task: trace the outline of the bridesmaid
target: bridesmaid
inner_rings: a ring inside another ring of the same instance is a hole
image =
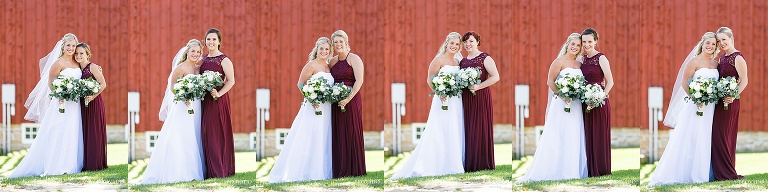
[[[100,91],[93,95],[87,96],[80,102],[82,123],[83,139],[84,148],[83,165],[82,171],[95,171],[107,168],[107,156],[106,121],[104,103],[100,94],[104,91],[107,86],[105,79],[102,73],[102,68],[98,65],[90,62],[91,50],[86,43],[80,43],[76,46],[76,50],[74,55],[75,61],[79,63],[82,73],[81,79],[85,79],[92,78],[100,83]]]
[[[716,104],[713,120],[711,154],[711,162],[715,180],[719,181],[739,179],[744,177],[736,173],[735,166],[735,159],[739,112],[740,106],[740,100],[732,97],[727,97]],[[716,36],[719,44],[719,49],[726,53],[720,57],[717,68],[721,78],[730,77],[735,77],[738,81],[739,88],[738,93],[743,92],[748,83],[747,72],[747,64],[741,53],[734,46],[733,31],[727,27],[722,27],[717,30]],[[728,103],[729,110],[724,110],[724,103]]]
[[[583,114],[585,133],[587,161],[589,177],[601,176],[611,174],[611,148],[610,125],[610,104],[608,99],[608,95],[613,87],[614,83],[608,59],[601,53],[595,49],[599,38],[598,33],[592,28],[586,28],[581,35],[582,43],[586,54],[583,59],[583,63],[581,69],[588,84],[601,84],[606,94],[605,105],[593,109],[588,113]],[[582,104],[583,111],[593,107]]]
[[[336,83],[343,83],[348,86],[352,86],[351,95],[337,104],[339,105],[332,105],[332,159],[333,177],[338,178],[350,176],[362,176],[366,175],[365,159],[362,124],[362,99],[359,93],[364,80],[364,67],[363,62],[359,56],[350,52],[349,39],[347,34],[342,30],[338,30],[331,35],[333,43],[334,51],[339,54],[330,60],[330,71]],[[346,112],[341,112],[341,107],[345,108]]]
[[[465,172],[472,172],[482,170],[491,170],[495,169],[493,131],[493,111],[491,90],[487,88],[500,80],[499,74],[494,61],[488,53],[483,52],[478,49],[480,45],[480,35],[473,31],[469,31],[462,36],[464,47],[467,51],[467,58],[463,58],[460,62],[460,68],[477,67],[483,72],[480,77],[481,83],[470,87],[468,91],[463,91],[462,96],[465,139],[465,157],[464,168]],[[476,94],[475,96],[471,92]]]
[[[210,71],[219,72],[224,80],[223,85],[210,91],[210,94],[206,94],[203,101],[201,101],[202,109],[201,125],[203,152],[205,159],[205,178],[218,178],[232,176],[235,172],[235,165],[233,136],[230,112],[230,101],[228,93],[235,83],[233,64],[229,58],[219,50],[222,38],[220,31],[214,28],[210,28],[205,35],[205,42],[209,54],[202,58],[202,63],[200,66],[200,72]]]

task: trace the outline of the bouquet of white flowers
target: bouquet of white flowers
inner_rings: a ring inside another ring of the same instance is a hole
[[[81,97],[84,97],[92,95],[99,93],[101,88],[99,82],[92,78],[89,78],[85,79],[78,79],[79,83],[83,86],[79,87],[81,88],[80,94],[81,92]],[[85,100],[85,107],[88,107],[89,101]]]
[[[51,91],[50,96],[59,100],[59,113],[65,113],[64,102],[67,101],[79,101],[81,93],[80,92],[82,84],[79,83],[78,79],[73,78],[60,75],[52,81]]]
[[[703,109],[699,106],[717,102],[719,99],[716,87],[717,81],[713,78],[705,78],[700,76],[694,79],[693,78],[689,79],[689,85],[688,96],[684,97],[686,101],[690,100],[694,102],[697,106],[697,110],[696,114],[699,116],[703,116]]]
[[[172,91],[174,95],[174,101],[182,101],[184,102],[203,98],[205,93],[204,84],[199,75],[189,74],[180,78],[175,82],[172,88]],[[190,105],[187,105],[189,115],[190,114],[194,114],[194,110],[192,109]]]
[[[337,103],[345,99],[350,95],[351,91],[351,87],[343,84],[344,83],[335,83],[331,88],[330,98],[330,103]],[[341,112],[345,112],[346,111],[344,107],[341,107]]]
[[[482,74],[481,70],[477,67],[470,67],[468,68],[464,68],[460,69],[456,75],[456,81],[462,89],[471,87],[473,85],[480,84],[481,82],[479,79],[481,74]],[[472,92],[473,95],[476,95],[476,92]]]
[[[588,105],[586,112],[588,113],[593,109],[597,107],[603,106],[605,103],[606,95],[603,89],[600,85],[596,84],[588,84],[584,86],[584,91],[581,98],[582,102]]]
[[[737,99],[739,99],[740,98],[738,90],[739,90],[738,82],[736,78],[732,76],[724,78],[720,78],[716,85],[717,89],[718,97],[724,98],[727,97],[733,97]],[[728,103],[724,103],[724,110],[728,110]]]
[[[308,102],[315,107],[315,115],[322,115],[321,109],[315,106],[323,103],[329,101],[331,93],[329,91],[331,88],[329,84],[328,85],[328,80],[322,77],[317,78],[313,78],[308,80],[306,84],[301,87],[301,91],[305,99],[303,101]]]
[[[456,75],[452,73],[441,72],[434,76],[431,81],[432,83],[432,89],[434,90],[434,94],[442,98],[447,98],[456,96],[460,95],[462,87],[460,87],[456,80]],[[447,110],[448,108],[447,103],[442,103],[441,110]]]
[[[221,75],[219,72],[211,71],[205,71],[200,75],[200,79],[203,83],[204,90],[209,91],[210,91],[216,87],[223,85],[223,78],[222,80]],[[215,97],[214,96],[214,100],[217,100],[219,98]]]
[[[556,95],[562,97],[566,101],[566,105],[563,111],[570,113],[571,109],[571,100],[581,98],[581,95],[583,95],[583,89],[585,82],[583,75],[574,75],[570,73],[566,73],[566,74],[558,76],[555,81],[556,86],[558,91]]]

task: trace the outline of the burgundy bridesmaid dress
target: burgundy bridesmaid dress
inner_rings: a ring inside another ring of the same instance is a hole
[[[722,99],[716,104],[713,118],[711,152],[711,162],[715,180],[721,181],[739,179],[744,177],[736,173],[735,166],[735,159],[740,103],[740,99],[736,99],[728,105],[729,110],[724,110],[724,104]],[[735,52],[730,55],[721,56],[717,69],[721,78],[731,77],[740,78],[735,67],[735,58],[742,54],[739,52]]]
[[[80,102],[83,134],[84,153],[83,160],[83,171],[93,171],[105,169],[107,168],[107,150],[106,127],[106,121],[104,103],[101,94],[93,99],[86,108],[84,99]],[[82,71],[82,75],[81,79],[95,78],[90,70],[91,64],[89,63]]]
[[[464,171],[471,172],[482,170],[491,170],[495,169],[493,133],[493,115],[492,96],[490,87],[476,91],[474,96],[467,88],[462,91],[462,100],[464,111],[465,149],[465,154]],[[481,70],[480,80],[484,81],[488,78],[488,74],[484,65],[484,59],[490,55],[487,53],[482,53],[472,59],[463,58],[460,64],[460,68],[477,67]]]
[[[235,172],[235,164],[233,136],[230,112],[230,101],[228,93],[223,95],[216,100],[207,92],[204,98],[201,102],[201,122],[202,142],[203,152],[205,160],[205,178],[218,178],[232,176]],[[206,56],[202,58],[202,63],[200,67],[200,72],[211,71],[220,72],[222,79],[226,78],[221,64],[222,60],[228,56],[222,55],[211,57]],[[219,90],[224,86],[220,86],[215,88]]]
[[[611,174],[611,164],[610,109],[610,104],[609,99],[605,99],[605,105],[592,109],[588,114],[586,111],[587,107],[586,103],[582,105],[584,123],[588,172],[589,177],[601,176]],[[584,55],[584,62],[581,67],[582,72],[588,84],[601,84],[604,80],[604,74],[599,64],[599,59],[603,54],[599,53],[590,58]]]
[[[366,175],[365,157],[362,118],[362,99],[359,91],[349,102],[345,107],[346,111],[342,113],[340,107],[336,103],[332,104],[332,161],[333,177],[338,178],[350,176],[362,176]],[[343,83],[348,86],[353,86],[356,80],[353,69],[345,59],[337,62],[330,70],[335,82],[338,83]]]

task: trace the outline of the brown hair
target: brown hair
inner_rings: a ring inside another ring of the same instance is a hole
[[[84,43],[81,43],[77,44],[75,48],[83,48],[85,52],[89,59],[90,59],[91,55],[92,55],[91,50],[88,44]]]
[[[584,30],[581,34],[582,38],[585,35],[593,35],[595,41],[598,41],[599,37],[598,39],[598,34],[595,29],[591,28],[588,28]]]
[[[477,46],[481,46],[480,35],[473,31],[468,31],[462,36],[461,41],[463,42],[468,40],[470,36],[474,37],[477,41],[478,42]]]

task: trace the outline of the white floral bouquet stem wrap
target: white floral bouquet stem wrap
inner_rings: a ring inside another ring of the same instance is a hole
[[[191,106],[186,102],[198,99],[203,99],[205,92],[205,87],[200,75],[189,74],[185,76],[178,79],[174,84],[172,88],[172,91],[174,95],[174,101],[181,101],[185,102],[188,110],[188,114],[194,114],[194,111]]]
[[[335,83],[331,88],[330,98],[330,103],[337,103],[345,99],[350,95],[351,91],[351,86],[348,86],[342,83]],[[346,111],[345,107],[341,107],[341,112],[345,112]]]
[[[94,95],[100,92],[101,87],[100,83],[92,78],[89,78],[85,79],[78,79],[79,83],[83,86],[80,87],[82,96],[83,97]],[[88,105],[90,101],[86,100],[84,100],[85,107],[88,107]]]
[[[200,75],[200,79],[203,83],[204,89],[207,93],[216,87],[223,85],[223,78],[222,80],[221,75],[219,72],[211,71],[206,71],[201,74]],[[219,98],[215,96],[214,96],[213,97],[215,101]]]
[[[322,77],[317,78],[312,78],[308,80],[306,84],[301,87],[301,91],[304,97],[304,102],[307,102],[313,105],[316,115],[322,115],[322,110],[317,106],[328,101],[332,92],[330,92],[331,88],[327,79]]]
[[[703,106],[708,104],[717,102],[719,99],[716,86],[717,82],[714,78],[705,78],[700,76],[698,77],[689,79],[689,85],[688,96],[684,97],[687,102],[689,100],[694,102],[697,106],[697,110],[696,114],[699,116],[703,116]]]
[[[456,74],[456,81],[462,89],[465,88],[469,88],[474,85],[479,84],[481,83],[480,78],[480,76],[482,73],[479,67],[469,67],[467,68],[463,68],[459,70]],[[477,94],[473,91],[471,91],[473,95]]]
[[[52,81],[51,91],[50,96],[59,100],[59,113],[65,113],[64,105],[65,101],[78,101],[81,95],[80,88],[82,85],[78,79],[73,78],[60,75]]]
[[[561,97],[565,102],[566,104],[563,111],[570,113],[571,109],[571,100],[580,98],[583,94],[585,82],[583,75],[576,75],[569,73],[565,73],[567,74],[560,75],[556,78],[555,83],[557,90],[557,96]]]
[[[603,106],[605,103],[606,95],[603,89],[600,85],[596,84],[588,84],[584,86],[582,97],[580,98],[582,102],[588,105],[587,110],[586,108],[586,113],[590,113],[591,109],[592,109]]]
[[[722,98],[731,97],[738,99],[740,98],[739,94],[739,90],[738,81],[735,77],[731,76],[723,78],[720,78],[716,85],[717,89],[718,97]],[[728,110],[728,104],[730,103],[724,103],[724,110]]]
[[[456,78],[456,74],[452,73],[441,72],[434,76],[431,81],[431,85],[435,95],[438,95],[441,99],[444,98],[455,97],[460,95],[462,87],[457,83]],[[447,105],[443,100],[441,108],[443,110],[449,110]]]

